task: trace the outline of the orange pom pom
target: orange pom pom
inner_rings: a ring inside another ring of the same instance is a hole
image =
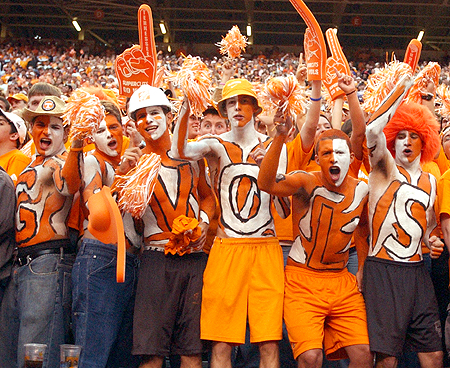
[[[241,51],[245,51],[247,44],[247,37],[243,36],[240,31],[238,26],[233,26],[228,32],[226,36],[222,38],[221,42],[216,44],[216,46],[220,47],[220,53],[223,55],[227,54],[231,58],[237,58],[241,56]]]
[[[27,157],[32,158],[33,154],[32,150],[31,146],[32,147],[33,140],[29,140],[21,149],[21,152],[25,154]]]
[[[381,102],[389,93],[394,87],[403,75],[407,75],[412,76],[413,73],[411,68],[408,64],[401,62],[395,60],[388,64],[385,68],[381,69],[376,73],[369,76],[367,86],[363,96],[364,102],[362,107],[367,113],[372,113],[377,109]]]
[[[63,117],[64,120],[69,122],[71,128],[69,136],[69,140],[72,141],[75,139],[83,140],[93,135],[97,131],[100,124],[105,118],[104,109],[100,102],[99,98],[81,89],[77,89],[72,94],[68,100],[66,106],[66,111]]]
[[[118,103],[117,98],[115,94],[112,90],[106,89],[104,89],[100,86],[93,86],[90,85],[82,87],[80,89],[92,95],[96,96],[99,100],[108,101],[115,104],[118,107]]]
[[[181,86],[182,90],[187,97],[190,104],[192,113],[197,116],[201,116],[202,112],[210,105],[212,105],[211,96],[209,89],[211,85],[211,80],[210,71],[207,66],[203,63],[199,57],[193,57],[189,55],[189,56],[185,58],[183,63],[180,69],[176,75],[176,83]]]
[[[446,84],[442,84],[437,87],[436,92],[436,99],[440,101],[441,102],[441,106],[437,109],[437,113],[441,116],[449,118],[450,116],[450,86],[444,85]]]
[[[305,94],[305,89],[301,87],[296,78],[292,75],[285,77],[274,77],[267,82],[265,86],[265,94],[272,105],[272,109],[281,108],[284,114],[292,116],[305,113],[308,103]]]
[[[110,91],[111,91],[115,94],[117,102],[118,102],[118,107],[122,110],[126,110],[127,97],[123,95],[120,95],[119,89],[115,88],[111,88]]]
[[[168,74],[168,72],[167,68],[163,65],[164,66],[159,67],[156,72],[154,84],[155,87],[160,88],[162,87],[164,83],[164,79],[167,78]]]
[[[439,77],[441,72],[441,68],[439,64],[435,62],[429,62],[418,74],[415,79],[413,85],[410,89],[405,99],[406,102],[410,102],[421,103],[421,96],[427,93],[427,86],[430,80],[435,83],[433,85],[438,86],[439,82]]]
[[[181,215],[173,220],[172,227],[172,233],[168,243],[165,246],[165,255],[170,254],[174,255],[177,254],[181,256],[192,252],[192,248],[189,246],[191,242],[198,240],[201,235],[201,230],[198,226],[199,223],[197,219],[188,217],[184,215]]]
[[[268,98],[267,94],[265,90],[265,84],[264,84],[260,82],[251,82],[254,91],[257,96],[257,99],[263,109],[262,113],[261,114],[273,112],[273,105],[272,103]]]
[[[161,164],[161,160],[160,156],[154,153],[142,155],[137,166],[124,175],[116,175],[114,183],[111,190],[119,193],[118,207],[121,211],[128,212],[135,218],[142,218],[147,207],[150,202]]]

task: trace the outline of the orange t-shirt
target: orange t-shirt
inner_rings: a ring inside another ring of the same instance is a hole
[[[11,177],[14,183],[16,184],[18,178],[22,171],[28,166],[31,161],[31,159],[27,156],[17,149],[15,149],[10,151],[5,154],[0,156],[0,165]]]

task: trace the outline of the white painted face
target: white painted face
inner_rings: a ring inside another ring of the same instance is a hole
[[[422,146],[422,141],[419,135],[415,131],[401,130],[397,135],[395,139],[395,159],[398,164],[405,167],[410,166],[412,162],[420,162]]]
[[[51,156],[62,153],[64,149],[65,130],[62,119],[54,116],[42,115],[43,116],[38,116],[34,119],[31,131],[36,148],[39,154],[43,156]]]
[[[146,139],[157,140],[164,134],[167,129],[167,123],[166,116],[161,106],[152,106],[137,110],[136,115],[136,120],[139,133]]]
[[[97,148],[98,149],[107,155],[111,157],[115,157],[119,154],[116,150],[112,148],[114,143],[113,135],[111,133],[108,128],[105,119],[100,124],[98,130],[93,136],[93,140]]]
[[[326,139],[319,142],[317,158],[317,162],[321,167],[325,180],[337,187],[341,185],[347,175],[351,161],[351,154],[347,142],[343,139],[336,138],[332,139]]]
[[[339,178],[336,182],[336,186],[340,186],[342,183],[348,172],[351,159],[350,152],[348,145],[346,141],[342,139],[333,139],[333,148],[335,160],[333,167],[337,167],[340,169],[340,173]]]

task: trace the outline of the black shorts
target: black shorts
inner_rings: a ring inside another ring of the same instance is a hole
[[[391,261],[368,256],[365,263],[363,281],[363,292],[366,304],[369,338],[371,351],[397,357],[401,355],[404,349],[420,352],[442,351],[441,334],[441,326],[434,289],[429,273],[422,262],[407,263]]]
[[[133,331],[133,355],[148,355],[165,356],[173,354],[186,355],[194,355],[203,353],[203,345],[200,339],[200,320],[203,273],[206,265],[207,255],[203,253],[197,253],[180,256],[176,255],[169,255],[165,256],[163,252],[153,250],[143,251],[138,281],[134,314]]]
[[[449,302],[447,309],[447,315],[445,323],[445,340],[447,355],[450,359],[450,304]]]

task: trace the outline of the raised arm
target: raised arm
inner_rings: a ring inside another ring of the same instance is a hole
[[[300,133],[304,150],[307,152],[313,147],[318,121],[319,121],[321,105],[321,80],[315,80],[310,82],[312,86],[311,97],[311,104],[306,115],[306,119],[301,129]]]
[[[370,232],[369,228],[368,213],[368,205],[366,200],[366,204],[364,206],[359,223],[355,231],[354,236],[358,259],[358,270],[356,275],[358,287],[361,292],[362,287],[363,269],[364,263],[368,255],[369,247],[369,240],[368,240]]]
[[[279,162],[284,144],[292,124],[291,125],[290,119],[284,119],[280,110],[275,114],[274,122],[277,128],[277,132],[266,154],[261,163],[258,178],[258,187],[262,190],[270,194],[281,197],[289,196],[296,193],[300,187],[311,181],[311,175],[303,172],[299,172],[287,175],[281,173],[277,173],[278,167],[277,163]]]
[[[381,103],[377,110],[372,115],[369,120],[366,130],[367,144],[369,152],[369,159],[373,172],[381,170],[386,170],[390,171],[394,164],[394,159],[387,149],[385,137],[383,133],[384,128],[394,114],[412,84],[411,78],[405,74],[399,81],[393,89]]]
[[[76,193],[80,188],[82,183],[83,153],[83,141],[76,139],[71,143],[71,148],[69,152],[66,160],[61,170],[56,170],[54,173],[54,179],[55,185],[58,191],[63,195],[72,195]]]
[[[174,130],[171,150],[171,154],[176,158],[188,159],[193,161],[197,161],[203,158],[210,150],[208,144],[203,141],[193,141],[189,142],[187,141],[188,129],[188,119],[190,112],[189,101],[185,98],[178,117]]]
[[[366,126],[363,111],[359,103],[357,92],[354,80],[351,76],[340,73],[336,68],[335,71],[338,77],[338,85],[344,92],[346,94],[349,106],[350,116],[352,123],[352,133],[351,138],[352,150],[358,160],[362,160],[363,156],[363,150],[362,146],[365,138]]]
[[[210,222],[214,215],[215,211],[216,202],[214,194],[206,179],[205,161],[203,159],[198,161],[199,169],[199,180],[197,185],[197,189],[200,207],[199,223],[202,233],[199,239],[190,246],[200,249],[204,246]]]

